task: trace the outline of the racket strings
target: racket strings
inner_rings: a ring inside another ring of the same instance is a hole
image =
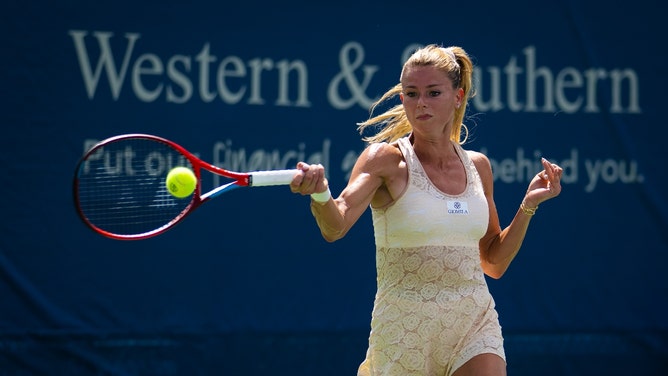
[[[167,144],[151,139],[134,138],[119,140],[102,146],[85,157],[80,164],[77,176],[77,193],[79,210],[90,224],[104,231],[115,235],[130,236],[148,233],[159,229],[169,224],[184,213],[192,201],[192,197],[181,199],[172,196],[166,188],[165,181],[168,171],[177,166],[193,168],[190,162],[178,151]]]

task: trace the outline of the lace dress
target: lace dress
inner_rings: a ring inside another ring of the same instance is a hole
[[[458,154],[466,169],[467,183],[465,191],[459,195],[449,195],[442,192],[431,183],[416,156],[408,138],[397,141],[407,163],[409,172],[408,185],[404,193],[389,207],[372,209],[376,245],[377,289],[371,321],[371,330],[366,358],[359,368],[357,376],[376,375],[449,375],[475,355],[486,353],[496,354],[505,360],[502,336],[494,301],[489,292],[480,263],[478,242],[486,231],[489,213],[480,178],[474,165],[466,153],[458,144],[454,144]]]

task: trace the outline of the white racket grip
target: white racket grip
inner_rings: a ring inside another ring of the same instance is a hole
[[[295,169],[289,170],[282,170],[262,171],[250,172],[251,178],[249,185],[254,187],[259,186],[287,185],[289,185],[296,174],[299,170]]]

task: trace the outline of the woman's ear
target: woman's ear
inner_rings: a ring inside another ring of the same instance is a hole
[[[400,100],[403,104],[404,98],[403,93],[400,93]]]
[[[456,100],[456,107],[458,108],[461,106],[463,97],[464,96],[464,92],[463,88],[459,88],[457,91]]]

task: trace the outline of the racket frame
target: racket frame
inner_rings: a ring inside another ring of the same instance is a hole
[[[278,170],[272,171],[240,172],[230,171],[207,162],[199,158],[180,145],[163,137],[140,133],[130,133],[110,137],[93,145],[80,159],[76,166],[73,187],[74,200],[77,213],[84,223],[95,232],[112,239],[121,240],[143,240],[164,233],[179,223],[203,203],[223,193],[237,188],[253,186],[254,173],[258,179],[257,186],[280,185],[290,184],[287,179],[299,170]],[[166,144],[181,154],[192,166],[197,182],[189,204],[172,220],[153,230],[138,234],[118,234],[102,229],[90,221],[83,212],[78,198],[79,184],[79,176],[82,165],[87,161],[88,157],[107,145],[126,139],[147,139]],[[234,180],[202,194],[201,169]],[[275,175],[279,178],[265,178],[269,175]]]

